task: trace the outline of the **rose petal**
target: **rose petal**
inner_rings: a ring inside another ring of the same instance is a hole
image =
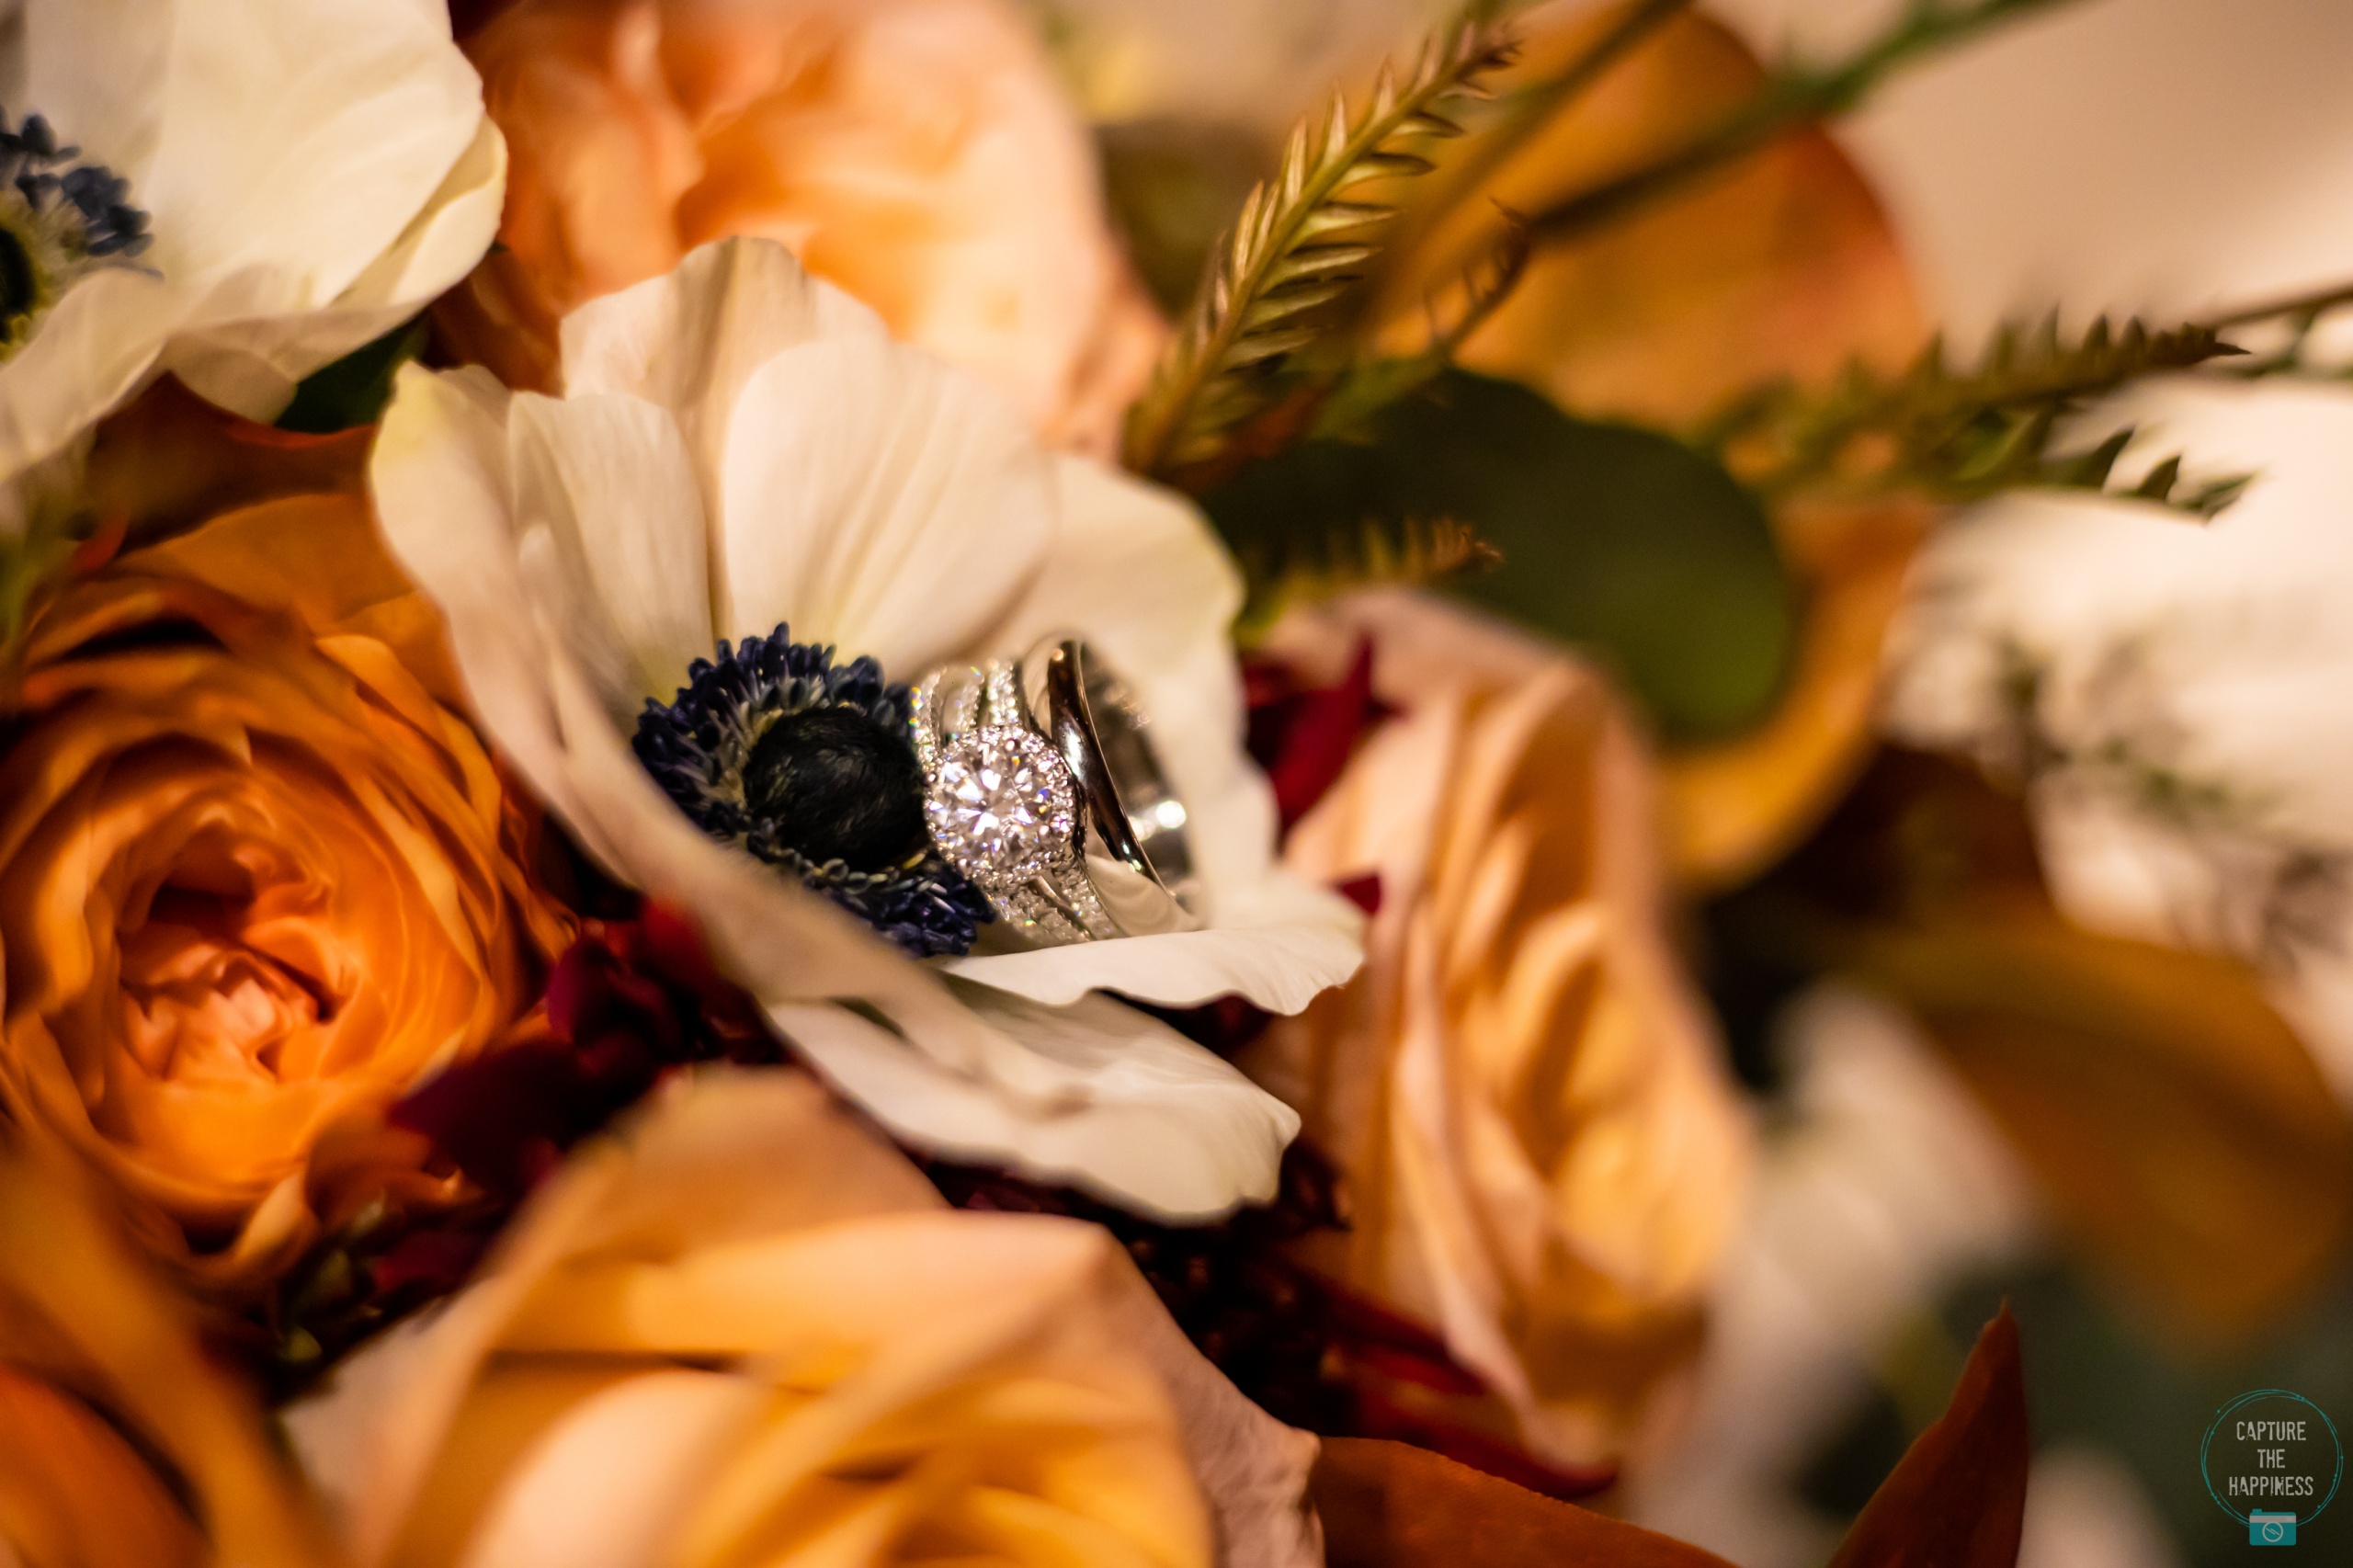
[[[1870,1499],[1832,1560],[1831,1568],[1889,1568],[1929,1559],[1959,1568],[2012,1568],[2018,1559],[2029,1480],[2030,1443],[2018,1326],[2006,1305],[1981,1334],[1944,1415],[1920,1435]]]
[[[1893,369],[1916,347],[1923,335],[1909,278],[1892,231],[1871,190],[1824,131],[1795,131],[1597,232],[1542,246],[1507,299],[1462,347],[1466,367],[1526,381],[1584,415],[1681,426],[1706,417],[1729,398],[1784,377],[1825,381],[1853,358]],[[1376,314],[1393,346],[1419,346],[1428,335],[1425,298],[1456,284],[1465,264],[1492,252],[1511,213],[1538,214],[1565,197],[1673,149],[1746,100],[1765,76],[1754,55],[1721,23],[1689,12],[1669,20],[1561,111],[1544,118],[1497,160],[1489,137],[1467,137],[1446,151],[1409,232],[1392,235],[1395,261],[1380,282]],[[1507,91],[1558,72],[1611,17],[1599,7],[1553,7],[1529,34],[1520,63],[1496,85]]]
[[[491,1546],[540,1548],[538,1560],[606,1562],[603,1545],[572,1548],[584,1523],[604,1519],[613,1540],[697,1561],[696,1544],[733,1540],[790,1487],[881,1432],[915,1464],[873,1477],[869,1499],[898,1518],[926,1506],[924,1450],[970,1443],[960,1416],[1033,1433],[1045,1448],[1029,1525],[956,1514],[973,1529],[1010,1528],[1014,1561],[1130,1562],[1128,1537],[1106,1523],[1126,1512],[1173,1563],[1206,1560],[1188,1471],[1167,1439],[1175,1434],[1211,1494],[1222,1560],[1233,1568],[1303,1568],[1316,1560],[1299,1490],[1314,1442],[1258,1413],[1188,1346],[1124,1256],[1099,1228],[1038,1217],[949,1213],[916,1172],[795,1071],[710,1072],[675,1083],[624,1134],[585,1148],[529,1203],[481,1281],[436,1315],[411,1320],[338,1368],[331,1384],[288,1413],[293,1443],[322,1493],[335,1503],[354,1560],[377,1564],[400,1541],[440,1561],[506,1562]],[[714,1381],[760,1388],[756,1439],[730,1432],[743,1403]],[[679,1530],[672,1480],[699,1479],[691,1518]],[[523,1416],[517,1435],[500,1439],[499,1406]],[[585,1476],[608,1478],[584,1501]]]
[[[534,1568],[555,1562],[570,1568],[638,1568],[661,1560],[665,1542],[676,1535],[697,1486],[727,1455],[764,1401],[764,1390],[754,1381],[720,1372],[669,1368],[626,1378],[586,1398],[547,1428],[506,1475],[479,1519],[426,1505],[408,1540],[448,1531],[446,1561],[474,1568]],[[481,1410],[469,1410],[467,1418],[495,1430],[501,1413],[498,1395],[524,1404],[545,1397],[545,1379],[517,1372],[486,1381]]]
[[[1700,1549],[1548,1497],[1404,1443],[1362,1438],[1328,1438],[1313,1483],[1318,1509],[1325,1526],[1329,1568],[1516,1568],[1538,1562],[1552,1568],[1728,1568],[1722,1560]]]

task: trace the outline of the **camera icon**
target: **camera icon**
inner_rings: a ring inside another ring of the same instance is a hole
[[[2293,1545],[2296,1540],[2296,1516],[2291,1513],[2268,1513],[2256,1511],[2247,1515],[2250,1544],[2258,1545]]]

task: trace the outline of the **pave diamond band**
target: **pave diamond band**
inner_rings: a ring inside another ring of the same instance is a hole
[[[1167,784],[1126,689],[1074,640],[1056,638],[1020,660],[942,667],[922,680],[912,694],[911,724],[926,782],[926,821],[940,854],[987,895],[1004,923],[1035,944],[1054,945],[1190,927],[1194,887],[1182,805]]]

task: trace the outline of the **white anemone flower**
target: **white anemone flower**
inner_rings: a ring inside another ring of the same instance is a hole
[[[1286,1014],[1351,974],[1360,959],[1360,918],[1345,901],[1293,880],[1275,863],[1272,797],[1241,750],[1242,691],[1227,633],[1241,592],[1233,568],[1197,513],[1176,498],[1080,459],[1048,455],[1010,403],[981,382],[890,339],[877,316],[764,241],[733,239],[696,250],[674,273],[585,305],[563,324],[563,397],[507,392],[481,371],[403,370],[372,460],[376,499],[391,545],[446,614],[459,663],[486,729],[585,848],[620,880],[695,914],[723,968],[760,999],[777,1026],[849,1096],[907,1139],[940,1153],[1000,1161],[1171,1218],[1202,1218],[1269,1195],[1296,1114],[1162,1023],[1098,992],[1180,1008],[1231,994]],[[873,657],[899,683],[946,662],[1016,656],[1051,633],[1076,633],[1126,679],[1188,815],[1194,867],[1207,896],[1200,929],[915,962],[799,881],[699,829],[632,755],[630,737],[649,699],[666,704],[721,641],[768,636],[782,625],[794,642]]]
[[[9,138],[0,173],[0,481],[54,456],[158,372],[173,371],[202,395],[251,418],[274,419],[303,376],[381,335],[465,274],[494,238],[505,183],[505,143],[484,116],[479,80],[454,43],[441,0],[0,0],[0,104]]]

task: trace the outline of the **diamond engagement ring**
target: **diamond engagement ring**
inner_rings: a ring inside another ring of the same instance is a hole
[[[1192,928],[1199,889],[1192,871],[1185,812],[1149,743],[1144,721],[1120,680],[1074,639],[1049,639],[1018,661],[947,666],[929,674],[915,689],[910,721],[926,782],[925,813],[932,838],[944,858],[987,895],[1003,922],[1036,944],[1053,945]]]

